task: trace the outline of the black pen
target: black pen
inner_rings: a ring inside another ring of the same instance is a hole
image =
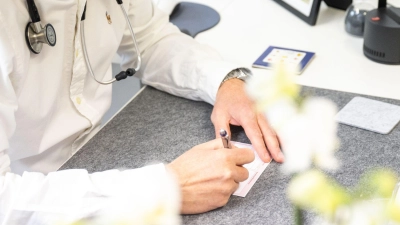
[[[223,143],[224,148],[227,148],[231,149],[232,147],[230,142],[230,138],[226,130],[222,129],[220,131],[221,139]]]

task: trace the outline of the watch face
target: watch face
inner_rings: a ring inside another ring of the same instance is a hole
[[[46,34],[47,40],[48,40],[50,45],[53,46],[56,44],[56,34],[54,29],[52,25],[48,24],[46,27]]]

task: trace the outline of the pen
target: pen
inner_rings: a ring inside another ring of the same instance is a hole
[[[227,148],[231,149],[232,147],[230,142],[230,138],[226,130],[222,129],[220,131],[221,139],[223,143],[224,148]]]

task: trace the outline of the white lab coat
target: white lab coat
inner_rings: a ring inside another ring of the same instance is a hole
[[[93,189],[99,197],[95,202],[119,192],[118,196],[129,195],[117,186],[108,187],[106,192],[101,191],[105,182],[113,178],[138,182],[126,182],[131,192],[148,189],[139,188],[142,179],[157,179],[165,174],[163,163],[126,172],[113,171],[90,175],[84,170],[73,170],[53,173],[98,131],[100,120],[109,107],[111,99],[111,86],[98,85],[88,73],[82,52],[80,36],[80,20],[86,0],[35,0],[40,13],[42,24],[51,23],[57,32],[57,43],[55,47],[44,46],[42,52],[38,55],[31,53],[26,45],[24,32],[27,24],[30,20],[25,0],[2,1],[0,12],[0,183],[0,223],[13,224],[22,224],[12,220],[18,218],[26,222],[33,218],[41,218],[53,213],[50,209],[57,208],[57,212],[71,214],[71,206],[78,212],[76,204],[93,197]],[[195,42],[192,38],[180,33],[178,29],[167,21],[169,17],[154,7],[150,0],[126,0],[124,4],[132,21],[143,59],[142,70],[136,75],[142,78],[142,82],[167,92],[195,100],[202,100],[213,104],[219,86],[226,73],[240,66],[223,61],[217,53],[208,47]],[[116,51],[122,58],[122,68],[133,67],[136,57],[127,25],[121,10],[115,0],[88,0],[85,25],[86,40],[89,57],[97,78],[105,80],[111,78],[111,61]],[[64,188],[60,194],[58,188],[73,186],[80,182],[79,188]],[[111,16],[112,25],[107,22],[106,13]],[[35,172],[52,173],[46,176]],[[65,207],[60,203],[67,202]]]

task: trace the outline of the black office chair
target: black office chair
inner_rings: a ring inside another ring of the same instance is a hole
[[[220,20],[220,16],[218,12],[211,8],[207,6],[195,3],[185,2],[181,2],[176,5],[170,16],[170,22],[177,26],[182,32],[190,36],[195,37],[199,33],[209,29],[213,27],[218,24]]]

